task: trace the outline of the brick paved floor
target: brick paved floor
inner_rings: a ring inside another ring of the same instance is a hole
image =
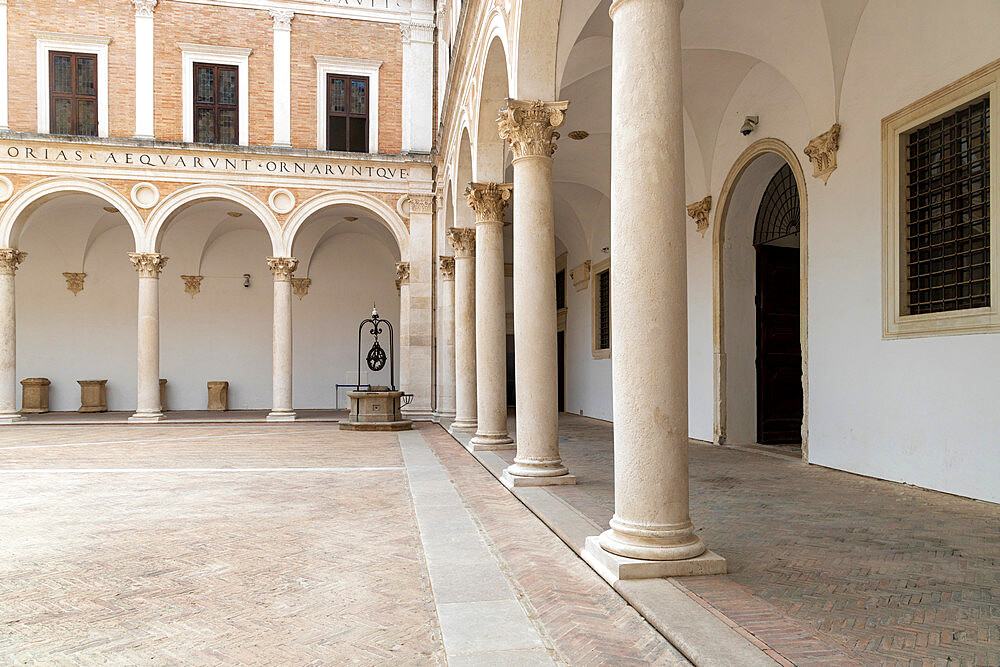
[[[785,457],[691,443],[691,516],[707,545],[727,558],[730,574],[720,577],[684,578],[677,582],[796,663],[930,664],[1000,666],[1000,506],[950,496],[812,466]],[[604,422],[564,414],[560,422],[562,457],[580,482],[576,485],[548,489],[602,527],[606,525],[613,512],[612,427]]]
[[[344,433],[329,424],[23,427],[0,429],[0,664],[445,664],[446,655],[424,551],[425,537],[418,528],[404,460],[396,434]],[[421,425],[419,430],[457,490],[484,543],[544,647],[546,660],[560,664],[686,664],[681,655],[436,425]],[[440,531],[440,516],[430,509],[428,515]]]

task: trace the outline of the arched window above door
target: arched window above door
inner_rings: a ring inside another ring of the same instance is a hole
[[[766,188],[756,215],[753,246],[772,244],[788,237],[797,236],[799,232],[800,214],[800,202],[796,181],[789,165],[785,164],[774,175]]]

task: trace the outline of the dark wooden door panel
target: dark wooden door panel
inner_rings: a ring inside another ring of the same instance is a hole
[[[797,248],[758,246],[757,250],[757,439],[763,444],[801,443],[801,424],[803,412],[803,397],[801,379],[801,364],[799,302],[799,252]]]

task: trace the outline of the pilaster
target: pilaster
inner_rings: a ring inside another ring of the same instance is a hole
[[[272,9],[268,11],[273,21],[273,85],[274,97],[273,120],[273,145],[279,147],[289,147],[291,130],[291,53],[290,34],[294,12],[288,10]]]
[[[154,85],[155,77],[154,54],[154,11],[159,0],[131,0],[135,9],[135,135],[136,139],[154,139]]]

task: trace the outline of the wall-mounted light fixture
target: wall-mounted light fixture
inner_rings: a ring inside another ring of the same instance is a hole
[[[249,274],[243,274],[243,285],[245,288],[249,288],[251,284],[251,275]]]

